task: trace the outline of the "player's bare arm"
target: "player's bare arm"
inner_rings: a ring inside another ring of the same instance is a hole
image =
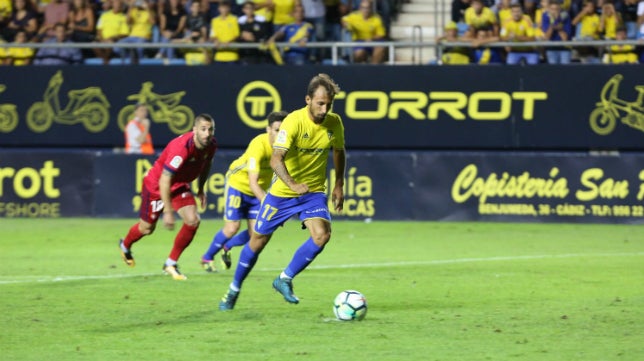
[[[310,190],[306,184],[297,183],[292,177],[289,173],[285,165],[284,161],[287,151],[283,149],[274,149],[272,154],[270,163],[271,167],[275,173],[290,189],[299,194],[305,194]]]
[[[334,149],[333,154],[333,158],[335,170],[335,183],[334,188],[332,192],[332,202],[335,208],[338,212],[343,210],[344,196],[343,191],[345,170],[346,166],[346,155],[344,149]]]
[[[198,187],[197,196],[200,202],[202,209],[205,209],[207,201],[204,190],[204,187],[210,173],[211,166],[212,164],[212,160],[207,163],[198,178]]]
[[[175,219],[175,211],[172,207],[171,196],[171,183],[173,174],[170,172],[164,169],[160,177],[159,182],[159,189],[160,195],[164,205],[163,216],[163,223],[165,228],[170,230],[174,229]]]
[[[252,172],[248,172],[249,184],[251,190],[257,199],[261,202],[264,198],[266,195],[266,193],[259,184],[259,173]]]

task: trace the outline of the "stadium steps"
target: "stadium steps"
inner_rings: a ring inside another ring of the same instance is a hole
[[[429,42],[434,40],[437,36],[442,35],[441,26],[450,20],[451,0],[408,0],[409,2],[403,4],[399,13],[391,25],[390,36],[392,40],[408,42],[417,41]],[[395,58],[396,64],[426,64],[436,60],[436,49],[427,47],[425,48],[398,48],[395,52]]]

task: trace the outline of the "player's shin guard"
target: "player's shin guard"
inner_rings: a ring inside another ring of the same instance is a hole
[[[313,239],[310,238],[302,244],[295,253],[290,263],[284,271],[284,272],[288,277],[293,278],[307,267],[323,249],[325,247],[320,247],[314,243]]]
[[[258,253],[252,251],[248,243],[243,247],[239,257],[238,267],[237,266],[232,284],[235,287],[239,290],[241,288],[242,284],[254,266],[258,258]]]
[[[191,226],[186,224],[183,224],[175,239],[175,241],[169,257],[172,260],[177,261],[182,253],[188,246],[192,241],[195,235],[198,228],[199,228],[199,223],[195,226]]]

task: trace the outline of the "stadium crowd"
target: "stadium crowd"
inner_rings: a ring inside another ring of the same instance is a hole
[[[176,61],[190,65],[216,62],[249,64],[266,63],[304,64],[319,62],[330,55],[325,49],[305,47],[305,43],[315,41],[370,41],[386,39],[394,6],[387,0],[0,0],[0,41],[13,46],[0,48],[0,64],[11,65],[45,64],[50,65],[78,64],[92,60],[104,64],[124,63],[139,64],[143,62],[168,64]],[[115,47],[27,47],[20,45],[29,42],[115,43]],[[179,48],[170,46],[166,48],[135,47],[142,43],[209,43],[208,47]],[[365,54],[365,48],[356,49],[356,61],[384,62],[379,49],[371,49]],[[232,42],[261,43],[259,48],[236,48],[226,47]],[[292,47],[280,49],[273,45],[275,41],[294,43]]]
[[[633,63],[644,63],[644,52],[642,48],[644,44],[644,0],[539,0],[483,0],[452,0],[451,21],[444,27],[444,34],[436,39],[440,42],[470,42],[471,46],[449,46],[445,48],[439,61],[443,64],[492,64],[496,63],[519,64],[568,64],[574,61],[582,63],[608,63],[612,64]],[[561,41],[582,41],[603,40],[609,43],[606,47],[586,46],[567,47],[555,44]],[[523,46],[519,43],[536,41],[552,43],[552,46]],[[635,40],[639,39],[640,45],[626,44],[610,44],[611,41]],[[515,42],[520,44],[505,47],[489,46],[496,42]]]
[[[0,43],[10,43],[11,47],[0,47],[0,65],[58,65],[88,63],[103,64],[189,64],[231,63],[246,64],[270,63],[298,65],[322,62],[330,57],[329,49],[306,47],[308,42],[369,41],[389,40],[390,23],[401,3],[413,0],[0,0]],[[581,40],[607,40],[644,39],[644,0],[511,0],[453,0],[450,20],[438,42],[470,42],[472,46],[449,46],[444,48],[439,63],[444,64],[542,63],[565,64],[575,61],[586,63],[631,63],[644,62],[644,51],[636,45],[611,45],[606,47],[516,46],[503,48],[489,45],[499,41],[507,42]],[[342,49],[342,58],[355,63],[383,63],[387,57],[385,46]],[[115,43],[115,47],[28,47],[20,45],[29,42],[56,43]],[[189,48],[166,47],[156,48],[135,46],[144,43],[179,43],[198,44]],[[260,44],[253,48],[235,48],[227,45],[234,42]],[[287,48],[276,48],[275,41],[293,43]]]

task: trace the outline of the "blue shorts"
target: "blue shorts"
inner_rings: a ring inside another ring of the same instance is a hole
[[[374,47],[370,46],[358,46],[353,48],[354,51],[364,50],[367,54],[372,55],[373,53]],[[363,40],[358,40],[355,42],[366,42]]]
[[[225,200],[226,199],[224,215],[224,219],[230,221],[240,221],[246,219],[256,219],[260,205],[260,201],[253,195],[248,195],[228,185],[226,188]]]
[[[291,198],[278,197],[270,194],[266,196],[261,205],[261,210],[257,217],[257,221],[255,225],[255,232],[266,235],[271,234],[293,216],[297,215],[301,221],[313,218],[320,218],[331,222],[331,216],[328,207],[326,194],[321,192],[309,193],[299,197]]]

